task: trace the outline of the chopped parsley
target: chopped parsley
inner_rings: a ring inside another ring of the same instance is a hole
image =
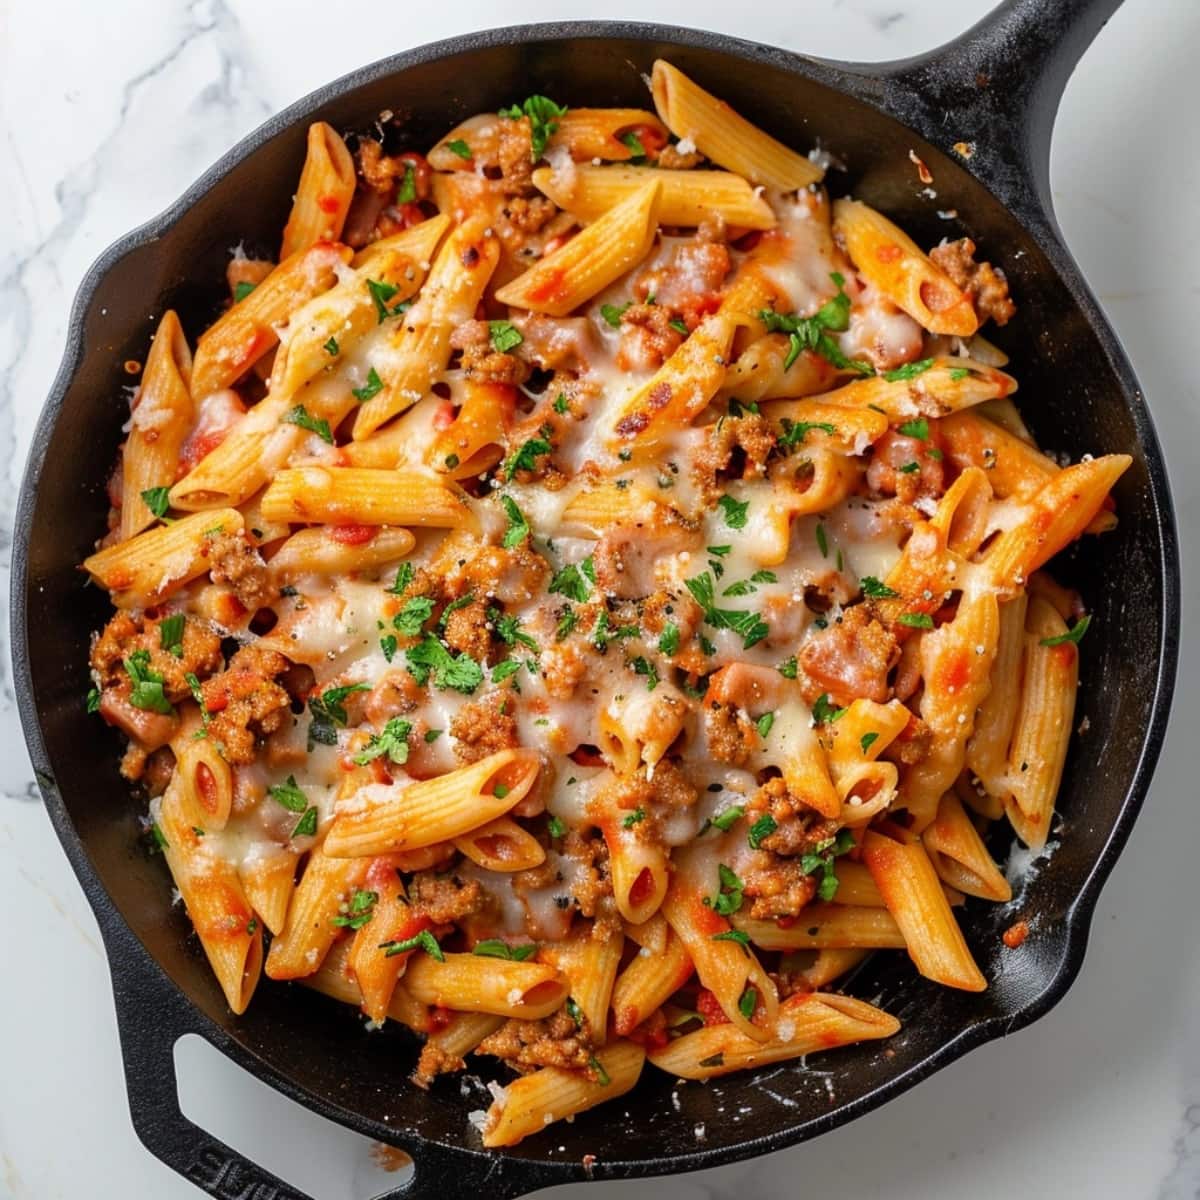
[[[722,916],[727,917],[739,911],[743,903],[745,884],[730,867],[723,863],[718,865],[719,886],[717,894],[712,897],[703,897],[703,904]]]
[[[722,495],[718,501],[718,505],[722,510],[724,522],[727,526],[733,529],[743,529],[747,525],[749,501],[740,502],[727,495]]]
[[[337,744],[336,725],[346,725],[348,717],[343,702],[352,693],[369,690],[370,685],[365,682],[326,690],[322,695],[309,697],[309,706],[312,716],[308,733],[308,747],[311,752],[314,742],[332,746]]]
[[[926,418],[922,417],[914,420],[907,421],[899,425],[898,430],[900,434],[922,440],[929,440],[929,424]]]
[[[647,152],[636,131],[630,130],[620,136],[619,140],[623,144],[631,151],[631,155],[635,158],[645,158]]]
[[[383,382],[373,366],[368,369],[367,382],[363,387],[352,389],[352,395],[360,402],[368,401],[378,394],[383,389]]]
[[[530,96],[520,105],[514,105],[506,109],[500,109],[499,116],[518,121],[523,116],[529,117],[531,132],[531,157],[534,162],[542,157],[549,139],[557,131],[558,125],[557,119],[565,116],[568,109],[541,95],[535,94]]]
[[[145,490],[140,493],[141,498],[156,518],[163,518],[169,509],[169,494],[170,488],[165,486]]]
[[[518,545],[530,535],[531,529],[525,517],[512,496],[504,495],[499,498],[509,521],[509,526],[504,535],[502,542],[503,548],[510,549]]]
[[[632,299],[623,305],[602,304],[600,309],[601,315],[606,322],[613,328],[619,328],[623,313],[633,304]]]
[[[886,381],[891,382],[910,380],[922,374],[931,368],[934,364],[934,358],[928,358],[907,363],[893,370],[883,373],[883,377]]]
[[[898,623],[907,627],[921,629],[934,629],[934,620],[928,613],[907,612],[900,615],[897,619]]]
[[[732,545],[722,545],[718,546],[710,546],[706,547],[707,553],[722,558],[728,555],[732,549]]]
[[[680,632],[678,626],[669,621],[664,627],[658,642],[658,651],[668,656],[674,656],[678,651],[680,640]]]
[[[836,721],[846,714],[849,708],[837,708],[832,704],[828,693],[823,693],[815,702],[812,707],[812,715],[815,724],[828,724]]]
[[[716,628],[729,628],[743,638],[744,648],[749,648],[765,638],[771,630],[758,613],[716,608],[715,604],[714,583],[710,572],[705,572],[699,576],[685,581],[688,590],[704,611],[706,622]]]
[[[762,716],[756,721],[755,726],[759,736],[765,739],[769,734],[775,721],[775,712],[768,712]]]
[[[394,957],[401,954],[420,949],[438,962],[445,962],[445,956],[438,942],[432,933],[426,929],[406,939],[389,941],[379,944],[378,948],[385,951],[385,957]]]
[[[879,737],[879,732],[872,731],[863,734],[860,740],[860,744],[863,754],[869,753],[870,748]]]
[[[396,204],[408,204],[415,203],[417,199],[415,169],[413,163],[410,161],[405,163],[405,173],[396,193]]]
[[[407,668],[418,684],[424,686],[432,675],[435,686],[471,695],[483,680],[483,668],[464,652],[454,655],[434,636],[427,633],[422,641],[406,651]]]
[[[811,317],[801,317],[797,314],[781,314],[771,309],[760,310],[759,317],[769,332],[781,332],[789,335],[789,348],[784,363],[784,370],[788,370],[804,350],[816,352],[837,368],[849,370],[861,375],[875,375],[874,368],[866,361],[848,359],[830,333],[845,331],[848,327],[851,301],[843,289],[845,281],[841,273],[833,272],[830,277],[838,289],[836,294]]]
[[[377,758],[385,756],[395,765],[402,765],[407,762],[409,755],[408,738],[412,730],[411,722],[395,716],[387,721],[381,733],[371,736],[365,749],[353,758],[354,764],[363,765]]]
[[[294,839],[299,837],[314,836],[318,828],[318,809],[314,806],[308,808],[297,823],[290,836]]]
[[[761,816],[755,820],[748,831],[747,840],[750,848],[756,850],[760,848],[762,841],[775,832],[779,826],[776,820],[768,813]]]
[[[552,405],[555,412],[561,415],[565,415],[569,410],[569,403],[565,393],[559,393]]]
[[[388,593],[398,595],[403,594],[414,578],[415,570],[411,563],[405,562],[398,567],[396,577],[391,587],[385,589]]]
[[[154,844],[154,849],[159,852],[164,851],[169,848],[169,844],[161,828],[157,822],[151,822],[149,829],[150,834]]]
[[[622,820],[622,828],[626,829],[630,829],[645,820],[646,816],[645,810],[639,807],[626,815]]]
[[[553,448],[550,442],[540,437],[535,437],[524,442],[515,453],[511,455],[505,466],[506,476],[510,482],[518,470],[532,471],[536,469],[536,461],[538,457],[551,453]]]
[[[778,665],[777,670],[784,678],[791,679],[796,679],[798,672],[798,665],[796,657],[793,656]]]
[[[494,608],[488,610],[487,616],[493,623],[496,633],[505,644],[510,646],[519,644],[524,646],[536,653],[540,651],[540,647],[533,637],[521,630],[518,618],[513,615],[502,614]]]
[[[714,1068],[724,1066],[724,1059],[723,1052],[718,1052],[699,1061],[698,1066],[704,1068]]]
[[[822,876],[818,889],[818,894],[823,901],[832,901],[838,891],[838,881],[834,867],[834,859],[849,852],[855,845],[853,836],[849,830],[843,829],[834,837],[819,842],[812,851],[801,856],[800,861],[801,870],[808,876],[820,870]]]
[[[403,311],[406,306],[402,304],[389,310],[387,304],[397,293],[398,289],[395,285],[382,281],[368,279],[366,283],[377,313],[377,324],[382,324],[388,317],[396,315]]]
[[[171,654],[177,658],[181,658],[183,654],[183,638],[186,621],[184,613],[175,613],[163,619],[159,625],[161,649]]]
[[[388,634],[380,637],[380,647],[387,663],[391,663],[395,654],[398,644],[396,636]]]
[[[552,577],[548,589],[551,594],[560,594],[579,603],[586,602],[596,578],[593,557],[590,555],[578,563],[565,566]]]
[[[744,807],[734,805],[725,809],[712,818],[711,823],[714,827],[723,832],[727,832],[744,814]]]
[[[564,822],[557,815],[551,815],[547,824],[548,831],[551,837],[557,839],[562,838],[567,833],[567,828]]]
[[[325,442],[332,445],[334,441],[333,435],[328,421],[322,418],[314,418],[302,404],[297,404],[284,415],[283,422],[293,424],[319,436]]]
[[[464,160],[469,160],[474,156],[467,142],[461,139],[455,139],[446,143],[446,146],[448,150]]]
[[[1047,647],[1052,647],[1068,643],[1078,645],[1090,626],[1091,615],[1087,614],[1079,619],[1066,633],[1040,640],[1039,645]]]
[[[732,929],[712,934],[710,940],[717,941],[728,941],[735,942],[748,952],[748,948],[750,940],[749,936],[745,931],[738,929]]]
[[[323,345],[323,349],[332,357],[336,357],[340,352],[340,347],[335,337],[331,336]]]
[[[596,1075],[598,1084],[603,1087],[608,1087],[611,1083],[611,1078],[601,1062],[594,1055],[588,1058],[588,1065]]]
[[[427,744],[431,744],[437,740],[441,735],[444,730],[438,729],[428,729],[424,735],[424,739]]]
[[[898,467],[897,470],[901,473],[908,474],[917,473],[920,469],[920,464],[915,461],[911,461]]]
[[[510,946],[500,939],[487,939],[477,943],[472,949],[472,954],[483,957],[489,957],[511,961],[524,962],[537,953],[538,948],[535,943],[529,943],[516,946]]]
[[[738,1010],[744,1019],[751,1020],[754,1015],[757,1006],[758,994],[755,986],[748,986],[741,995],[738,1002]]]
[[[172,714],[174,709],[165,693],[163,676],[149,669],[150,655],[149,650],[137,649],[123,663],[132,683],[130,701],[133,706],[144,711],[152,711],[166,715]]]
[[[681,334],[685,338],[689,335],[689,331],[685,322],[679,318],[674,318],[668,322],[670,328]]]
[[[475,598],[473,593],[468,592],[448,603],[444,608],[438,622],[438,630],[445,630],[450,616],[455,612],[468,606],[474,602]]]
[[[958,367],[950,370],[949,377],[951,381],[959,381],[971,374],[971,371],[967,368]]]
[[[578,623],[578,614],[569,604],[563,607],[562,614],[556,627],[555,636],[556,641],[562,642],[574,630]]]
[[[488,322],[490,342],[494,351],[498,353],[506,353],[522,343],[524,339],[519,330],[509,320],[491,320]]]
[[[886,585],[874,576],[864,576],[859,583],[864,596],[878,599],[897,598],[899,593]]]
[[[815,539],[818,547],[823,557],[828,557],[828,543],[826,531],[822,522],[818,522],[815,528]]]
[[[787,451],[803,443],[808,433],[812,430],[819,430],[830,436],[836,435],[838,429],[833,424],[825,422],[816,422],[794,421],[788,418],[782,418],[780,424],[783,431],[777,440],[777,444],[780,449]]]
[[[660,681],[655,665],[643,656],[638,656],[631,660],[630,664],[637,675],[647,677],[647,690],[653,692]]]
[[[252,293],[255,289],[257,285],[254,283],[246,281],[240,281],[235,285],[233,293],[235,303],[239,303]]]
[[[517,659],[509,658],[498,663],[492,670],[491,679],[492,683],[500,683],[510,678],[520,670],[521,664]]]
[[[268,794],[290,813],[303,813],[308,807],[307,797],[297,784],[294,775],[289,775],[285,783],[273,786],[268,789]]]
[[[90,714],[95,713],[99,710],[101,698],[101,694],[98,688],[93,686],[88,692],[85,701],[85,706],[86,712]]]
[[[359,930],[371,921],[379,896],[377,892],[366,890],[355,890],[345,913],[340,913],[331,920],[335,927]]]

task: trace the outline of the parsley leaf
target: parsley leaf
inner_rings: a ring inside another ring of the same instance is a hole
[[[777,668],[778,672],[785,678],[790,679],[796,679],[798,672],[798,665],[796,657],[794,656],[779,664]]]
[[[886,381],[891,382],[910,380],[922,374],[934,365],[934,358],[927,358],[922,360],[906,363],[893,370],[883,373],[883,377]]]
[[[749,846],[756,850],[760,848],[762,841],[775,832],[778,827],[778,823],[768,812],[756,819],[751,826],[748,832],[747,838]]]
[[[163,518],[169,509],[169,487],[163,486],[145,490],[140,493],[142,499],[156,518]]]
[[[510,946],[500,939],[487,939],[477,943],[472,950],[473,955],[522,962],[527,960],[535,955],[538,948],[535,943],[529,943],[517,946]]]
[[[645,810],[639,807],[625,816],[622,820],[622,828],[629,829],[644,821],[646,817]]]
[[[927,418],[922,417],[917,419],[904,422],[897,428],[900,434],[922,440],[928,440],[930,431]]]
[[[826,531],[823,523],[818,522],[815,529],[815,539],[823,558],[828,556],[828,544]]]
[[[506,353],[522,343],[524,339],[519,330],[509,320],[488,320],[490,342],[494,351],[498,353]]]
[[[340,347],[335,337],[331,336],[323,345],[324,350],[333,357],[337,356],[340,352]]]
[[[706,622],[716,628],[728,628],[742,636],[745,649],[750,648],[769,634],[769,627],[757,613],[715,608],[714,584],[711,574],[706,572],[699,576],[685,581],[688,590],[704,611]]]
[[[520,105],[514,105],[507,109],[500,109],[499,116],[515,120],[524,115],[530,119],[531,133],[531,157],[534,162],[542,157],[549,139],[557,130],[558,126],[557,118],[565,116],[568,110],[566,106],[561,106],[544,96],[535,94],[530,96]]]
[[[748,986],[741,995],[738,1002],[738,1009],[743,1018],[749,1021],[753,1018],[757,1005],[758,996],[757,989],[753,986]]]
[[[722,916],[727,917],[739,911],[743,904],[745,884],[730,867],[723,863],[718,865],[719,886],[717,894],[712,897],[704,897],[703,904]]]
[[[579,563],[566,565],[552,577],[548,589],[551,594],[561,594],[579,603],[586,602],[595,580],[594,558],[590,555]]]
[[[1078,645],[1090,626],[1091,614],[1087,614],[1079,619],[1066,633],[1040,640],[1039,645],[1047,647],[1051,647],[1069,643]]]
[[[174,709],[164,692],[164,677],[149,669],[150,653],[144,649],[135,650],[123,663],[132,682],[130,701],[134,707],[146,711],[152,711],[166,715],[172,714]]]
[[[898,623],[907,627],[921,629],[934,629],[934,621],[928,613],[907,612],[900,615],[897,619]]]
[[[555,636],[556,641],[561,642],[573,631],[578,623],[578,614],[570,605],[566,605],[556,627]]]
[[[177,658],[181,658],[183,654],[183,647],[182,643],[186,621],[185,613],[176,613],[162,619],[159,628],[161,649],[171,654]]]
[[[377,312],[377,324],[381,324],[389,317],[396,314],[397,310],[389,309],[386,303],[395,296],[398,290],[396,286],[386,282],[367,278],[366,284]]]
[[[620,328],[622,314],[633,304],[632,299],[624,304],[619,306],[608,304],[601,305],[600,311],[603,318],[608,324],[614,328]]]
[[[669,621],[664,627],[658,642],[658,650],[668,656],[674,656],[678,651],[680,640],[680,632],[678,626]]]
[[[474,156],[467,142],[461,139],[455,139],[445,144],[447,149],[459,157],[465,160],[469,160]]]
[[[268,794],[290,813],[303,813],[308,807],[307,797],[297,784],[294,775],[289,775],[285,783],[273,786],[268,789]]]
[[[346,912],[332,918],[332,924],[337,927],[358,930],[370,922],[379,897],[378,892],[366,890],[355,890]]]
[[[517,659],[509,658],[498,663],[492,670],[491,679],[492,683],[501,683],[513,676],[520,670],[521,664]]]
[[[504,535],[502,542],[503,548],[510,549],[518,545],[530,535],[531,529],[526,519],[518,506],[511,496],[503,495],[499,498],[509,520],[509,526]]]
[[[328,421],[321,418],[314,418],[302,404],[298,404],[289,410],[282,419],[284,423],[291,423],[319,436],[325,442],[332,445],[334,440]]]
[[[909,474],[915,473],[920,470],[920,466],[918,462],[914,461],[910,461],[897,468],[900,473]]]
[[[399,717],[395,717],[388,720],[380,734],[371,736],[367,746],[363,751],[353,757],[353,761],[358,765],[363,765],[375,759],[386,755],[391,762],[398,765],[406,764],[409,756],[408,738],[412,729],[411,723]]]
[[[98,711],[100,706],[101,696],[99,689],[93,686],[87,693],[85,701],[85,709],[88,714],[92,714]]]
[[[352,395],[360,402],[368,401],[378,394],[383,389],[383,382],[373,366],[368,369],[367,382],[363,387],[352,389]]]
[[[415,570],[411,563],[403,561],[398,568],[396,577],[391,587],[385,589],[388,593],[399,595],[405,591],[414,578]]]
[[[564,392],[560,393],[556,398],[552,406],[555,412],[561,415],[565,415],[569,410],[569,402]]]
[[[403,178],[397,190],[396,199],[396,204],[408,204],[415,203],[417,199],[415,169],[413,163],[410,161],[405,163],[405,170]]]
[[[722,509],[724,522],[729,527],[735,529],[742,529],[747,525],[749,501],[739,502],[727,495],[722,495],[718,501],[718,506]]]
[[[800,859],[801,870],[806,874],[812,874],[821,870],[822,876],[818,889],[819,898],[826,902],[834,900],[838,889],[838,881],[834,867],[834,859],[849,852],[855,845],[853,836],[849,830],[843,829],[834,837],[823,840],[816,845],[811,852],[803,854]]]
[[[755,726],[759,736],[765,739],[773,726],[775,719],[775,712],[768,712],[758,719]]]
[[[685,339],[689,334],[689,329],[685,322],[680,318],[674,318],[668,322],[670,328],[681,334]]]
[[[439,944],[433,934],[426,929],[406,939],[389,941],[379,944],[378,948],[385,951],[385,957],[393,957],[411,951],[420,949],[440,963],[445,961],[445,956]]]
[[[536,653],[540,651],[540,647],[534,638],[520,629],[519,620],[515,615],[500,614],[498,610],[491,608],[487,612],[488,619],[492,621],[497,634],[504,643],[510,646],[518,644],[523,645]]]
[[[744,814],[744,807],[734,805],[725,809],[712,818],[711,823],[714,827],[723,832],[727,832]]]
[[[835,708],[831,701],[828,693],[823,693],[815,702],[812,707],[812,714],[815,725],[825,724],[834,722],[844,716],[848,708]]]
[[[959,381],[971,374],[971,370],[962,367],[950,369],[949,377],[951,381]]]
[[[239,303],[254,291],[257,285],[254,283],[246,281],[241,281],[235,285],[233,294],[235,303]]]
[[[860,740],[860,744],[863,754],[869,753],[870,748],[879,737],[879,732],[872,731],[863,734]]]
[[[636,674],[640,676],[645,676],[647,680],[647,690],[653,692],[660,681],[655,665],[643,656],[637,656],[631,660],[630,664]]]
[[[843,288],[844,278],[836,272],[830,275],[839,291],[811,317],[801,317],[797,314],[781,314],[771,309],[760,310],[759,317],[769,332],[781,332],[790,335],[789,349],[784,362],[784,370],[789,369],[804,350],[816,352],[837,368],[849,370],[861,375],[875,375],[874,368],[866,360],[849,360],[829,333],[844,331],[848,326],[851,303]]]
[[[899,593],[886,585],[874,576],[865,576],[859,581],[864,596],[878,599],[897,598]]]
[[[422,642],[406,651],[407,668],[419,685],[424,685],[432,675],[435,685],[440,688],[471,694],[483,680],[483,668],[464,652],[454,656],[436,637],[427,633]]]
[[[748,950],[750,940],[749,936],[745,931],[738,929],[732,929],[721,932],[712,934],[710,940],[717,941],[730,941],[738,943],[742,948]]]
[[[647,152],[636,131],[630,130],[620,136],[619,140],[623,144],[630,150],[633,158],[645,158]]]
[[[387,663],[391,663],[395,654],[398,645],[397,638],[393,635],[390,634],[380,637],[380,647]]]
[[[537,437],[525,441],[514,454],[510,456],[505,468],[507,478],[510,482],[518,470],[525,470],[532,471],[536,469],[536,461],[538,457],[551,453],[553,449],[551,443],[543,438]]]
[[[787,451],[803,443],[809,431],[816,429],[821,431],[830,436],[836,436],[837,428],[831,423],[819,422],[794,421],[788,418],[782,418],[780,423],[783,431],[777,441],[778,448]]]

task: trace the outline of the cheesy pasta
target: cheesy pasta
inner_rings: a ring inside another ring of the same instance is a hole
[[[694,1080],[895,1033],[896,1017],[832,989],[871,952],[904,949],[918,972],[951,988],[987,987],[953,907],[1011,898],[984,840],[990,821],[1006,819],[1030,847],[1046,843],[1073,722],[1083,607],[1043,569],[1070,541],[1115,523],[1109,492],[1131,460],[1117,454],[1060,466],[1024,437],[1003,355],[976,331],[1014,316],[1005,278],[965,239],[925,249],[859,198],[829,199],[819,165],[755,128],[668,63],[655,64],[650,110],[569,109],[541,95],[461,123],[425,155],[404,147],[402,125],[347,141],[324,122],[313,126],[279,260],[235,258],[225,310],[202,331],[163,313],[113,480],[109,533],[83,565],[117,610],[92,643],[90,708],[129,739],[121,771],[149,797],[148,823],[231,1009],[242,1013],[261,978],[298,981],[424,1038],[413,1077],[425,1087],[472,1055],[497,1058],[520,1075],[477,1120],[485,1146],[505,1146],[633,1088],[646,1064]]]

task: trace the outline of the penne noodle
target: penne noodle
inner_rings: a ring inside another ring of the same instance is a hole
[[[661,953],[642,948],[617,977],[612,993],[611,1002],[615,1031],[620,1036],[627,1036],[655,1012],[693,976],[694,967],[679,937],[668,929],[665,947]]]
[[[415,539],[410,530],[385,526],[373,527],[370,539],[360,543],[339,540],[339,527],[334,525],[302,529],[290,535],[270,561],[271,574],[279,581],[286,582],[306,575],[341,576],[368,571],[406,557],[415,546]]]
[[[502,816],[453,840],[456,849],[467,858],[487,870],[509,873],[530,869],[544,863],[546,856],[545,850],[533,835],[507,816]]]
[[[343,140],[327,122],[314,122],[308,128],[306,156],[290,215],[284,230],[280,258],[284,259],[319,242],[333,242],[339,240],[355,189],[356,180],[353,160]]]
[[[959,892],[1006,904],[1012,897],[1011,887],[992,859],[976,828],[964,810],[961,802],[955,791],[948,791],[942,798],[934,822],[927,827],[922,836],[922,842],[938,876],[945,884]]]
[[[734,921],[735,927],[747,933],[752,943],[766,950],[882,949],[902,948],[907,944],[893,917],[881,906],[861,907],[848,904],[812,903],[800,912],[793,922],[786,924],[737,915]],[[844,869],[839,863],[839,872]]]
[[[807,158],[781,144],[736,113],[727,105],[700,87],[676,68],[661,59],[655,62],[650,80],[656,109],[671,132],[681,139],[686,139],[715,163],[746,178],[751,183],[785,191],[806,187],[821,180],[823,171]]]
[[[534,1020],[547,1016],[561,1007],[568,994],[567,981],[550,965],[534,961],[511,961],[463,953],[446,953],[442,962],[424,953],[417,953],[410,959],[404,978],[405,987],[414,998],[424,1004],[461,1011],[479,1012],[524,1020]]]
[[[276,474],[262,500],[262,512],[269,520],[342,524],[456,527],[468,523],[471,514],[464,504],[445,484],[431,476],[415,472],[399,472],[370,468],[310,466],[287,469]]]

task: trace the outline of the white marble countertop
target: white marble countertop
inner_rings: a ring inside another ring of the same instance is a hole
[[[793,1196],[940,1198],[1194,1197],[1200,1187],[1200,951],[1195,931],[1195,846],[1200,844],[1200,812],[1185,731],[1200,703],[1195,551],[1200,541],[1200,386],[1188,363],[1200,299],[1200,129],[1199,8],[1195,0],[1129,0],[1085,58],[1063,104],[1053,154],[1054,194],[1067,239],[1124,341],[1148,395],[1170,461],[1184,544],[1185,641],[1173,728],[1145,811],[1101,898],[1086,964],[1072,992],[1047,1019],[975,1052],[885,1108],[817,1141],[764,1159],[674,1179],[594,1185],[593,1193],[624,1197]],[[0,452],[9,485],[0,490],[5,549],[31,428],[59,361],[70,300],[86,267],[110,241],[163,208],[237,139],[293,99],[366,61],[433,39],[497,23],[593,16],[682,22],[833,57],[888,59],[932,47],[983,14],[989,0],[859,0],[755,6],[752,23],[717,1],[528,0],[516,10],[469,0],[450,6],[341,3],[332,19],[311,0],[105,0],[5,0],[0,6],[0,188],[7,216],[0,246]],[[0,696],[0,1171],[0,1199],[145,1197],[180,1200],[200,1194],[141,1149],[127,1114],[108,974],[94,921],[36,797],[5,661]],[[179,1051],[187,1111],[323,1200],[363,1199],[380,1185],[365,1142],[275,1097],[212,1051],[188,1045]]]

